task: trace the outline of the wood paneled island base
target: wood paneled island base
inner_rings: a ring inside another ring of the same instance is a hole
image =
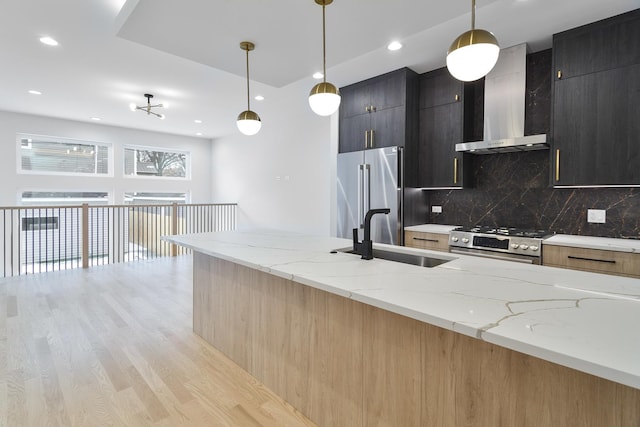
[[[194,251],[194,331],[254,376],[320,426],[402,426],[471,426],[475,427],[518,426],[594,426],[640,426],[640,390],[587,374],[320,290],[286,279]]]

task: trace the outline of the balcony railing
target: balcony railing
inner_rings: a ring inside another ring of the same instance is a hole
[[[162,241],[161,236],[191,233],[232,230],[236,229],[237,204],[113,205],[83,205],[69,206],[0,207],[0,235],[3,243],[0,249],[0,272],[4,277],[76,268],[87,268],[91,266],[140,260],[188,253],[190,250]]]

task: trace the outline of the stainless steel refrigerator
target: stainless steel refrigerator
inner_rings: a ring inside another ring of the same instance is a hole
[[[338,154],[337,163],[337,210],[337,236],[351,239],[353,228],[359,228],[359,241],[363,238],[364,217],[369,209],[388,208],[392,211],[387,215],[374,215],[371,222],[371,238],[373,242],[403,245],[403,182],[402,178],[403,160],[403,147],[386,147],[382,148]]]

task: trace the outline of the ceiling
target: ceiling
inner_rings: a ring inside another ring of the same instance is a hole
[[[278,91],[304,86],[302,98],[315,83],[310,74],[322,70],[322,10],[313,0],[55,0],[21,0],[4,2],[0,21],[0,110],[20,112],[88,122],[100,118],[96,123],[184,135],[217,138],[236,132],[235,117],[246,108],[245,55],[239,48],[240,41],[249,40],[257,45],[250,55],[251,75],[251,93],[265,95],[265,101],[252,101],[252,108],[259,113],[277,106]],[[470,0],[400,0],[383,2],[378,0],[336,0],[326,8],[327,30],[327,79],[339,87],[405,66],[420,73],[444,66],[446,50],[455,37],[470,28]],[[640,7],[640,0],[477,0],[477,27],[493,31],[503,48],[527,41],[532,52],[551,46],[551,34]],[[156,102],[169,104],[165,121],[128,109],[130,103],[145,104],[144,93],[154,93]],[[46,34],[61,43],[55,47],[45,46],[37,40]],[[394,53],[385,47],[390,40],[400,40],[405,48]],[[28,94],[31,89],[41,91],[41,95]]]

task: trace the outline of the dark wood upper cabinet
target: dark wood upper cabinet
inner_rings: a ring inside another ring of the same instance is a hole
[[[551,183],[556,186],[640,185],[640,109],[637,104],[640,97],[640,9],[553,36],[553,68],[554,72],[553,93],[551,172]]]
[[[554,59],[554,70],[557,78],[567,78],[623,67],[640,63],[640,9],[560,33],[554,35],[553,47]]]
[[[464,134],[464,84],[452,77],[446,68],[442,68],[420,75],[419,125],[418,148],[418,187],[427,188],[441,188],[462,187],[464,179],[463,166],[463,154],[455,151],[455,144],[463,142]]]
[[[417,122],[415,115],[417,100],[417,74],[408,68],[404,68],[339,89],[342,97],[340,110],[339,139],[339,152],[346,152],[394,146],[406,147],[411,150],[415,145]]]

